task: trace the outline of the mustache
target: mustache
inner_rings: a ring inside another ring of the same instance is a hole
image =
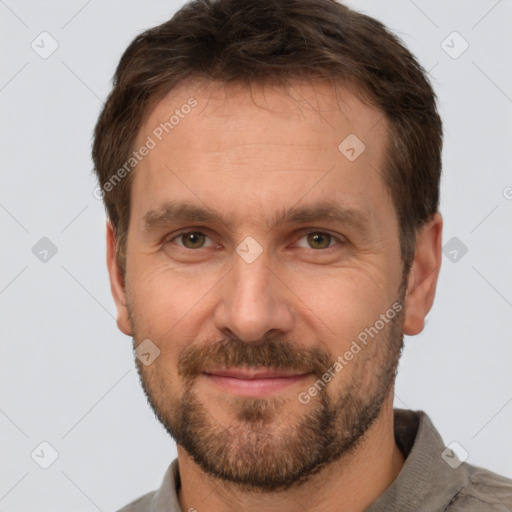
[[[179,357],[178,364],[178,374],[186,379],[191,379],[204,372],[227,367],[263,367],[271,369],[286,369],[303,373],[311,372],[320,378],[331,365],[331,358],[327,352],[316,348],[307,348],[278,337],[267,337],[257,342],[246,342],[236,337],[229,337],[214,343],[199,345],[193,345],[183,350]]]

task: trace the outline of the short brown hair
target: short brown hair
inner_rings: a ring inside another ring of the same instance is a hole
[[[137,36],[124,53],[115,73],[112,90],[101,113],[95,129],[92,155],[108,216],[115,229],[118,260],[123,274],[126,266],[126,241],[130,210],[131,173],[113,186],[105,186],[129,158],[142,122],[152,106],[180,83],[194,77],[225,82],[259,83],[282,82],[297,79],[331,79],[355,84],[368,101],[383,111],[390,127],[384,168],[381,172],[392,198],[398,217],[402,258],[406,273],[414,257],[416,232],[438,211],[443,126],[436,107],[436,97],[423,68],[398,39],[382,23],[332,0],[195,0],[186,4],[168,21]]]

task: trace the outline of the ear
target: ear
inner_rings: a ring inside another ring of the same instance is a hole
[[[442,234],[443,220],[440,214],[436,213],[432,219],[420,231],[416,237],[416,244],[414,260],[408,278],[408,286],[405,301],[405,314],[403,326],[403,332],[407,335],[417,335],[423,330],[425,318],[432,306],[435,294],[442,258]]]
[[[116,254],[116,239],[113,226],[109,220],[107,220],[106,231],[107,259],[107,264],[112,294],[115,302],[117,313],[117,326],[125,335],[132,336],[132,328],[127,307],[124,279],[118,264]]]

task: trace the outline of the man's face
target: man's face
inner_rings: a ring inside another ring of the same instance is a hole
[[[148,338],[161,352],[149,366],[138,363],[144,389],[161,422],[205,472],[257,489],[271,490],[291,485],[352,450],[378,416],[384,401],[389,400],[402,342],[402,269],[396,213],[382,178],[387,125],[380,112],[365,105],[343,87],[337,86],[337,96],[331,84],[296,84],[288,90],[269,87],[248,89],[235,85],[190,83],[172,91],[154,110],[141,128],[136,146],[155,143],[134,171],[127,248],[126,293],[129,315],[119,323],[125,332],[132,333],[136,346]],[[160,127],[175,113],[171,128]]]

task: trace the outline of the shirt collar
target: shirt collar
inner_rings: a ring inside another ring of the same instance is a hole
[[[182,512],[178,500],[177,489],[178,491],[180,480],[178,460],[176,457],[168,468],[163,479],[162,485],[153,497],[151,511],[154,512]]]
[[[442,457],[442,453],[446,448],[441,437],[428,416],[424,411],[414,411],[403,409],[394,409],[394,425],[395,439],[405,458],[405,463],[396,479],[376,501],[365,512],[401,512],[413,510],[424,510],[427,503],[429,510],[444,510],[457,493],[469,480],[465,463],[460,465],[454,470]],[[451,451],[451,457],[457,457]]]

